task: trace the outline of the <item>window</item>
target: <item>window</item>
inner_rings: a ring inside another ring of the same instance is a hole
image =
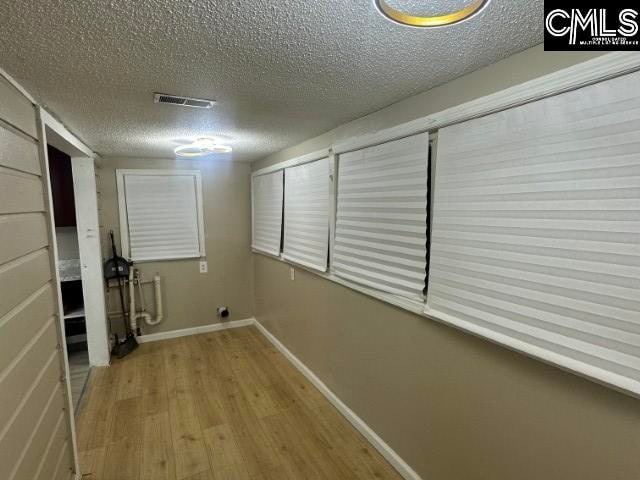
[[[156,170],[142,170],[116,170],[118,190],[122,251],[124,256],[136,261],[168,260],[205,257],[204,229],[201,176],[199,171]]]
[[[640,111],[639,74],[632,74],[439,130],[427,313],[579,372],[636,392],[640,391],[640,187]]]
[[[324,272],[327,270],[329,235],[329,193],[330,188],[329,175],[329,161],[327,157],[313,162],[285,169],[284,243],[283,252],[284,259]]]
[[[640,175],[640,94],[635,87],[640,80],[637,60],[608,56],[407,123],[334,144],[330,164],[338,194],[329,194],[330,242],[330,272],[321,276],[397,306],[449,324],[627,392],[640,393]],[[325,156],[327,151],[279,163],[263,171],[283,170]],[[427,153],[429,134],[414,134],[430,127],[433,155]]]
[[[282,235],[283,197],[283,170],[272,173],[252,177],[252,249],[273,255],[280,255]]]
[[[379,290],[418,300],[424,300],[427,233],[428,161],[429,135],[425,133],[339,155],[337,209],[335,245],[332,257],[333,272],[338,276]]]

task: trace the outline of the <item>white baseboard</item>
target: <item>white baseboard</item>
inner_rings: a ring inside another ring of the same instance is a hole
[[[263,335],[313,384],[338,411],[346,418],[399,473],[405,480],[421,480],[420,476],[387,444],[359,417],[345,404],[300,360],[292,353],[272,334],[258,321],[253,322]]]
[[[227,329],[244,327],[252,325],[256,323],[255,318],[249,318],[247,319],[237,320],[189,328],[138,336],[137,339],[138,343],[146,343],[187,336],[223,330]]]

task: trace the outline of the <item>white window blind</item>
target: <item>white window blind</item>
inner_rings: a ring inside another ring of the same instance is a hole
[[[284,243],[283,255],[285,259],[323,272],[327,270],[328,245],[329,233],[329,191],[330,187],[329,176],[329,161],[327,157],[313,162],[285,169]]]
[[[133,261],[145,261],[204,257],[205,253],[202,207],[202,194],[200,172],[191,171],[117,170],[123,254],[130,257]]]
[[[253,212],[252,247],[257,250],[274,255],[280,255],[282,228],[283,188],[283,171],[278,171],[274,173],[256,176],[252,178],[252,202]]]
[[[433,231],[431,246],[427,312],[475,332],[599,380],[640,394],[640,88],[640,74],[636,73],[443,129],[439,133]]]
[[[333,270],[340,277],[383,291],[422,301],[425,282],[426,254],[428,160],[429,136],[425,133],[340,155],[338,169],[338,188],[335,245],[332,256]]]

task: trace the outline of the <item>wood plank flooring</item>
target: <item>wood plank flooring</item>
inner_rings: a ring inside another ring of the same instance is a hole
[[[144,344],[132,354],[108,368],[95,368],[83,401],[77,423],[83,480],[207,480],[394,479],[401,478],[379,454],[291,364],[253,326],[200,335]]]

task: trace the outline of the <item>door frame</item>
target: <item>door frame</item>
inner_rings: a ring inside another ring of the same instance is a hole
[[[99,224],[94,232],[90,226],[98,223],[97,194],[95,179],[95,167],[100,165],[100,159],[63,125],[40,106],[36,106],[38,123],[38,131],[40,154],[44,179],[45,201],[48,214],[51,267],[56,290],[59,331],[64,369],[67,403],[71,435],[70,439],[74,455],[74,469],[78,479],[81,472],[79,462],[75,420],[75,411],[72,399],[68,355],[65,343],[65,330],[60,279],[58,268],[58,253],[50,179],[47,145],[51,145],[71,157],[74,180],[74,195],[80,194],[86,203],[88,198],[91,204],[79,209],[76,204],[76,215],[78,222],[78,240],[80,253],[82,286],[84,299],[87,331],[87,341],[91,366],[108,366],[110,362],[110,353],[102,270]],[[93,182],[86,182],[87,171],[93,175]],[[79,172],[84,169],[84,174]]]
[[[110,361],[109,331],[108,331],[104,289],[104,280],[97,198],[96,171],[93,159],[88,157],[71,156],[76,215],[77,231],[85,314],[89,360],[90,366],[108,366]]]
[[[71,157],[74,191],[76,199],[76,212],[78,240],[81,268],[82,287],[84,300],[89,362],[91,366],[108,366],[110,362],[110,349],[104,290],[101,249],[95,176],[96,162],[99,166],[99,160],[93,152],[46,111],[40,107],[40,117],[42,125],[42,143],[44,147],[47,164],[46,145],[50,145],[65,153]],[[56,242],[54,250],[55,261],[57,266],[58,259]],[[51,226],[55,233],[55,225]]]

